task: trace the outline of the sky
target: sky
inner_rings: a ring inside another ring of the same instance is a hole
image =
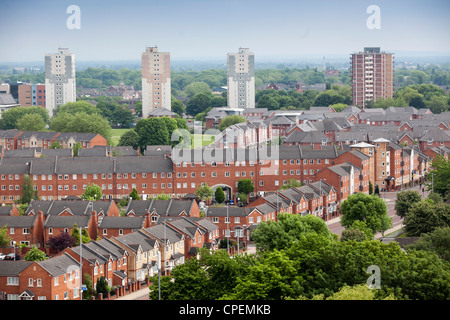
[[[311,56],[345,56],[369,46],[381,47],[383,51],[398,53],[413,52],[419,55],[436,54],[450,55],[450,1],[446,0],[322,0],[318,1],[288,0],[124,0],[0,0],[0,62],[16,62],[43,61],[46,53],[56,52],[58,47],[68,47],[71,53],[75,53],[77,61],[116,61],[139,60],[146,46],[158,46],[160,51],[169,51],[172,59],[226,59],[227,52],[237,52],[240,47],[248,47],[255,55],[255,59],[293,59]],[[66,12],[69,5],[77,5],[80,10],[80,29],[67,28],[67,20],[71,18],[71,12]],[[380,10],[379,29],[368,29],[367,24],[373,13],[367,13],[367,8],[375,4]]]

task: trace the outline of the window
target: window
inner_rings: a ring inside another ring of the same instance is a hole
[[[19,284],[19,278],[17,277],[7,277],[7,285],[11,285],[18,286]]]

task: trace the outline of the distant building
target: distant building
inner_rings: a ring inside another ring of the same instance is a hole
[[[45,55],[45,90],[46,108],[48,111],[50,116],[53,116],[55,109],[64,104],[70,102],[76,102],[76,87],[75,64],[75,55],[70,53],[67,48],[58,48],[58,52],[56,53]]]
[[[142,55],[142,117],[147,118],[150,112],[158,108],[163,108],[171,110],[171,86],[170,63],[170,52],[159,52],[157,47],[147,47],[145,52]]]
[[[227,82],[227,96],[228,106],[231,108],[255,108],[255,86],[254,63],[254,54],[247,48],[239,48],[239,53],[227,53],[227,71],[228,75]]]
[[[365,47],[363,52],[355,53],[351,55],[351,72],[352,76],[351,80],[353,105],[356,105],[364,109],[368,101],[372,101],[375,102],[379,97],[388,98],[392,98],[394,93],[394,58],[392,53],[381,52],[379,47]]]

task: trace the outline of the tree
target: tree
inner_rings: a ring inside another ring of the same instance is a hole
[[[369,195],[372,195],[373,193],[373,185],[371,181],[369,181]]]
[[[178,100],[174,98],[172,98],[171,105],[171,110],[177,114],[181,117],[183,116],[183,115],[186,111],[186,109],[183,104],[182,101]]]
[[[423,250],[435,252],[440,258],[449,262],[450,262],[450,227],[444,227],[446,228],[439,227],[441,228],[436,228],[433,232],[425,234],[416,242],[405,249],[410,250]]]
[[[214,195],[215,201],[220,204],[224,202],[225,200],[225,194],[222,188],[220,187],[221,186],[217,187],[215,192]]]
[[[129,196],[131,198],[129,199],[137,200],[141,200],[141,199],[137,190],[135,189],[137,188],[133,188],[132,191]]]
[[[388,215],[386,205],[382,199],[374,195],[369,195],[362,193],[358,193],[348,197],[341,205],[341,224],[345,227],[349,227],[357,220],[365,222],[368,228],[370,228],[374,234],[378,231],[384,232],[392,226],[391,219]]]
[[[17,129],[25,131],[42,131],[46,129],[46,124],[44,120],[40,114],[36,113],[28,113],[23,115],[19,120],[18,118],[16,125]]]
[[[290,179],[288,183],[280,187],[280,190],[285,190],[296,187],[299,187],[303,185],[303,183],[294,179]]]
[[[108,283],[105,277],[101,276],[101,277],[97,279],[96,288],[97,294],[101,294],[106,295],[111,289],[108,285]]]
[[[210,88],[208,84],[204,82],[193,82],[191,83],[185,87],[183,91],[187,94],[188,98],[190,98],[198,94],[200,94],[206,92],[210,93]]]
[[[157,195],[156,200],[170,200],[171,198],[170,194],[165,194],[163,191],[162,193]]]
[[[196,195],[201,199],[199,200],[205,201],[210,200],[212,196],[212,190],[207,184],[203,184],[205,185],[196,188]]]
[[[251,179],[240,179],[238,182],[238,192],[244,194],[248,196],[250,193],[254,191],[254,187],[253,183]]]
[[[29,204],[34,198],[34,200],[38,200],[39,198],[37,188],[35,191],[34,186],[31,178],[29,175],[25,174],[23,178],[22,191],[22,193],[19,202],[21,204]]]
[[[6,224],[5,226],[1,227],[0,228],[0,247],[4,247],[10,244],[12,240],[8,235],[8,229]]]
[[[81,196],[82,200],[88,200],[93,201],[102,199],[103,195],[102,196],[102,191],[101,187],[93,183],[87,185],[85,190],[83,194]]]
[[[137,150],[139,141],[139,134],[134,130],[129,130],[127,131],[121,135],[118,145],[119,146],[131,146],[134,148],[133,149]]]
[[[77,114],[75,113],[83,112],[89,114],[100,114],[101,110],[92,104],[87,102],[88,101],[81,100],[79,101],[73,102],[69,102],[63,105],[62,105],[58,108],[57,109],[55,114],[58,115],[64,113]]]
[[[205,111],[209,106],[210,108],[211,99],[211,95],[206,93],[198,93],[189,99],[186,105],[186,111],[189,115],[194,116]]]
[[[50,148],[51,149],[62,149],[63,147],[60,143],[60,142],[56,140],[52,142]]]
[[[262,251],[281,250],[289,247],[295,242],[304,240],[310,235],[320,237],[314,240],[318,243],[328,242],[336,237],[328,230],[327,226],[323,220],[317,217],[311,215],[303,216],[288,214],[278,214],[278,221],[264,221],[258,224],[257,228],[252,233],[252,238],[254,241],[258,250]]]
[[[438,192],[445,200],[450,198],[450,161],[439,155],[431,163],[432,170],[426,174],[426,178],[428,182],[426,184],[428,191]]]
[[[243,123],[247,122],[246,118],[242,116],[238,115],[232,115],[226,117],[221,120],[219,125],[218,127],[219,131],[222,131],[232,125],[239,123]]]
[[[50,129],[55,131],[64,132],[94,133],[97,133],[104,137],[109,141],[110,141],[112,133],[111,128],[107,120],[100,115],[95,113],[93,114],[88,114],[84,112],[78,112],[74,114],[68,113],[64,113],[58,114],[51,119],[50,124]]]
[[[80,245],[80,236],[79,227],[75,224],[73,227],[72,233],[71,235],[74,239],[74,245],[76,246]],[[91,241],[91,240],[88,233],[86,228],[82,228],[81,233],[81,239],[82,243],[87,243]]]
[[[47,242],[47,244],[51,249],[56,251],[59,252],[65,249],[74,245],[75,241],[75,240],[70,234],[66,232],[63,232],[55,236],[50,236]]]
[[[147,145],[166,145],[170,144],[170,138],[168,129],[165,121],[161,118],[145,118],[147,119],[142,119],[137,122],[135,129],[139,137],[139,146],[141,150],[145,150]]]
[[[432,200],[426,199],[413,204],[407,213],[404,219],[404,229],[407,235],[411,237],[417,237],[423,234],[429,233],[440,227],[450,227],[450,205],[444,204],[434,204]]]
[[[31,106],[29,107],[17,107],[11,108],[6,111],[2,113],[1,121],[1,125],[0,129],[4,130],[11,129],[17,129],[17,121],[21,118],[26,114],[38,114],[41,116],[45,123],[47,123],[49,119],[48,111],[44,108],[35,106]]]
[[[347,241],[351,240],[360,241],[370,240],[374,238],[373,233],[367,226],[365,222],[357,220],[353,222],[353,223],[350,227],[343,230],[341,234],[341,241]]]
[[[420,194],[416,191],[412,190],[408,190],[406,191],[402,191],[398,193],[397,194],[395,205],[396,214],[402,218],[404,218],[409,210],[413,204],[422,200]]]
[[[47,259],[46,254],[42,251],[35,247],[31,248],[26,254],[24,258],[24,260],[29,261],[42,261]]]

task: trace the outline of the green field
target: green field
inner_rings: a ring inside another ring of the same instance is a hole
[[[132,129],[112,129],[112,135],[111,142],[113,146],[117,146],[120,139],[121,135],[125,133],[127,131]]]
[[[191,134],[191,145],[193,148],[194,144],[194,139],[198,138],[202,139],[202,146],[204,146],[208,145],[213,142],[214,142],[214,135],[207,135]],[[127,131],[133,129],[112,129],[112,136],[111,141],[113,146],[117,146],[118,143],[122,134],[123,134]]]

